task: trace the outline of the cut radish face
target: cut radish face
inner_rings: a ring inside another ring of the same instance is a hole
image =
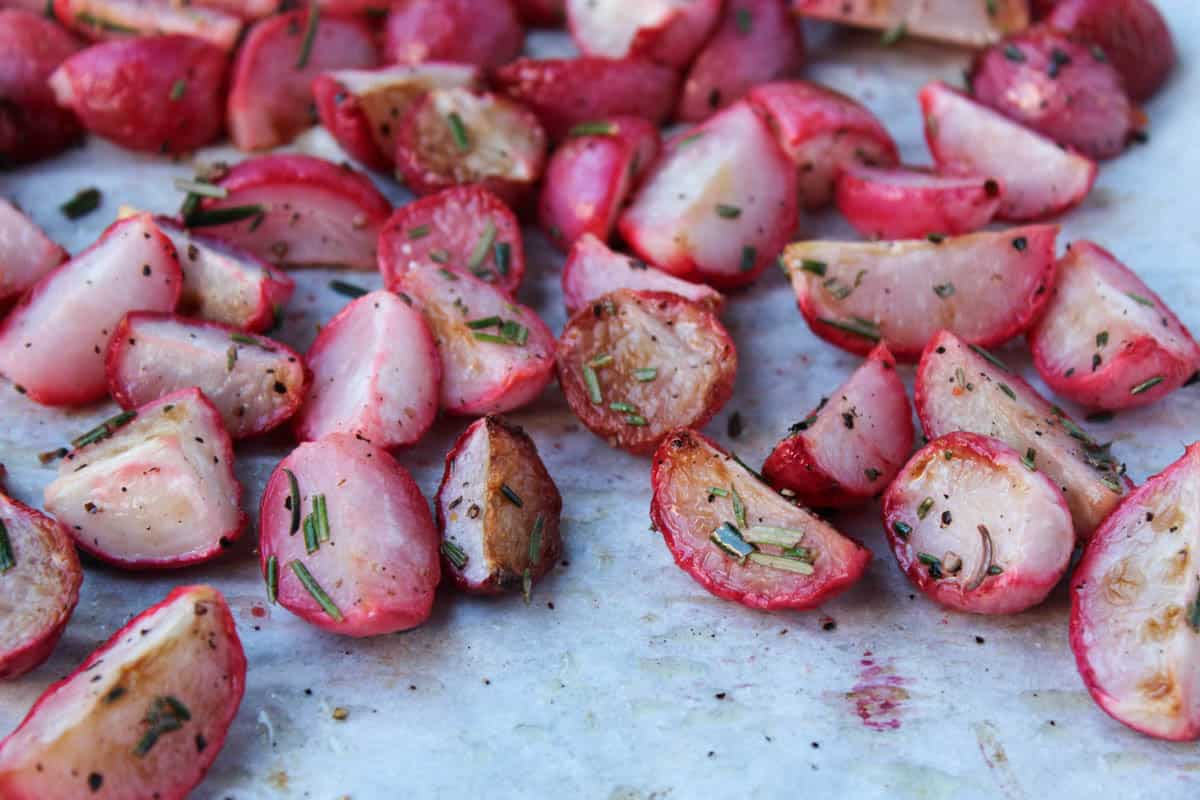
[[[472,64],[487,69],[499,67],[517,57],[521,52],[524,41],[524,32],[510,0],[405,0],[391,5],[386,24],[385,56],[388,61],[412,64],[429,61],[445,61]]]
[[[926,0],[914,3],[909,0],[792,0],[792,7],[796,14],[862,27],[887,31],[896,31],[918,37],[977,47],[996,42],[1006,35],[1027,28],[1030,20],[1028,0]]]
[[[1007,371],[991,356],[970,346],[946,330],[932,339],[923,355],[916,375],[915,406],[926,436],[932,439],[960,430],[997,438],[1021,454],[1036,451],[1036,466],[1062,490],[1072,514],[1077,535],[1086,540],[1110,511],[1115,508],[1132,484],[1124,475],[1124,466],[1113,459],[1108,446],[1097,443],[1059,408],[1050,404],[1018,376]]]
[[[498,197],[478,186],[462,186],[447,189],[398,208],[381,231],[378,246],[378,263],[387,287],[398,287],[404,273],[416,265],[434,263],[469,272],[511,294],[519,287],[525,272],[525,256],[520,224],[516,216]]]
[[[668,141],[663,157],[653,167],[618,224],[621,234],[640,256],[672,274],[709,283],[718,288],[735,288],[752,283],[776,258],[797,227],[797,188],[795,172],[758,113],[741,101],[697,127]]]
[[[131,620],[68,677],[52,685],[35,704],[18,728],[0,744],[0,794],[9,800],[70,800],[87,797],[184,799],[203,778],[221,750],[245,691],[246,661],[231,612],[221,594],[211,586],[197,585],[176,588],[165,600]]]
[[[365,24],[355,19],[323,16],[311,26],[308,11],[295,11],[270,17],[255,24],[238,51],[228,98],[227,123],[234,145],[244,151],[266,150],[288,142],[317,122],[312,111],[314,80],[324,72],[341,69],[364,69],[376,66],[379,58],[372,34]]]
[[[438,89],[428,93],[402,122],[397,138],[396,162],[398,176],[417,194],[429,194],[454,185],[479,184],[511,203],[521,198],[541,178],[546,152],[546,135],[534,114],[510,100],[488,93],[474,93],[465,89]]]
[[[629,56],[642,56],[670,66],[681,67],[687,64],[707,39],[719,20],[722,5],[721,0],[647,0],[633,4],[620,0],[566,0],[567,19],[573,39],[585,55],[618,58]]]
[[[635,117],[623,117],[582,124],[574,135],[554,152],[548,166],[539,204],[539,223],[559,247],[567,248],[587,233],[607,241],[632,188],[657,157],[660,147],[658,129],[648,121]]]
[[[995,178],[973,175],[940,175],[923,168],[878,169],[851,164],[844,169],[837,181],[836,202],[838,209],[856,229],[865,236],[880,239],[917,239],[931,236],[962,235],[982,229],[993,219],[1002,201],[1003,183]]]
[[[57,521],[0,493],[0,606],[5,612],[0,618],[0,680],[14,679],[37,667],[47,659],[56,645],[78,601],[83,575],[73,542]]]
[[[28,217],[19,209],[7,200],[0,198],[0,304],[23,293],[48,273],[68,259],[68,252],[51,239]]]
[[[557,487],[544,466],[533,440],[521,429],[508,424],[498,417],[488,416],[469,425],[446,458],[445,472],[435,502],[442,544],[443,567],[460,589],[473,593],[493,594],[508,590],[523,590],[527,601],[533,584],[554,567],[562,551],[559,526],[562,502]]]
[[[818,84],[802,81],[788,81],[760,85],[747,94],[748,101],[763,113],[783,149],[798,170],[800,196],[807,210],[817,210],[829,204],[833,198],[837,177],[843,169],[856,165],[890,167],[898,164],[899,158],[896,146],[887,130],[870,111],[853,99]]]
[[[268,482],[261,501],[261,563],[269,597],[314,626],[344,635],[362,637],[391,633],[416,627],[429,617],[440,576],[438,551],[439,539],[429,508],[411,475],[383,449],[349,435],[336,433],[316,442],[302,444],[280,463]]]
[[[990,175],[1004,183],[1004,193],[998,216],[1009,221],[1029,221],[1058,215],[1078,205],[1090,191],[1097,175],[1097,164],[1081,154],[1063,149],[1047,138],[974,101],[944,83],[936,82],[925,87],[920,94],[929,147],[940,169],[947,172]]]
[[[1144,734],[1163,739],[1182,741],[1200,738],[1200,696],[1197,692],[1197,661],[1200,657],[1200,575],[1195,566],[1195,554],[1200,552],[1200,531],[1194,511],[1200,491],[1200,445],[1192,444],[1182,458],[1135,490],[1105,521],[1090,542],[1072,581],[1071,644],[1083,680],[1096,703],[1116,720]]]
[[[1167,23],[1151,0],[1058,0],[1046,21],[1046,25],[1098,46],[1121,74],[1123,81],[1133,100],[1140,102],[1150,98],[1166,81],[1176,63],[1176,49]]]
[[[75,449],[62,460],[57,479],[45,488],[45,505],[67,528],[80,547],[105,562],[128,569],[158,569],[179,567],[210,560],[239,537],[246,517],[239,508],[242,489],[234,475],[232,443],[221,423],[219,411],[194,387],[169,395],[136,411],[126,411],[72,441]]]
[[[948,329],[971,344],[987,347],[1000,344],[1025,330],[1048,301],[1054,277],[1056,226],[1034,226],[931,241],[868,243],[828,242],[799,242],[788,247],[782,261],[792,280],[802,314],[816,335],[851,352],[866,354],[876,342],[885,341],[898,359],[915,362],[928,341],[940,330]]]
[[[80,49],[79,43],[58,25],[38,13],[23,10],[0,8],[0,94],[5,100],[0,106],[0,162],[7,164],[24,164],[53,156],[75,143],[82,135],[83,129],[74,114],[58,106],[47,80],[60,64]]]
[[[4,321],[0,331],[0,371],[34,400],[47,405],[83,405],[105,396],[104,353],[111,333],[128,310],[173,311],[180,294],[182,276],[173,245],[157,228],[149,214],[139,214],[111,224],[95,244],[41,279]]]
[[[205,199],[199,211],[183,219],[188,228],[200,228],[228,240],[273,263],[291,267],[321,266],[374,271],[377,263],[376,248],[379,232],[393,207],[363,172],[303,154],[259,156],[239,163],[216,182],[226,193],[226,197]]]
[[[672,293],[619,290],[595,300],[570,319],[557,346],[558,380],[574,413],[591,431],[612,445],[636,454],[650,454],[671,431],[680,427],[700,428],[710,420],[731,397],[737,369],[737,353],[731,337],[711,310]]]
[[[548,384],[553,373],[555,341],[551,331],[532,309],[516,304],[501,290],[473,276],[430,264],[416,265],[403,275],[397,288],[412,298],[430,326],[442,360],[441,406],[452,413],[467,415],[502,413],[518,408],[534,400]]]
[[[445,63],[428,63],[416,65],[394,65],[372,70],[338,70],[322,74],[313,83],[313,94],[321,121],[346,152],[367,166],[387,171],[392,167],[400,121],[423,95],[434,88],[475,88],[481,84],[481,71],[469,65]]]
[[[1121,409],[1149,404],[1182,386],[1200,367],[1200,347],[1164,302],[1129,269],[1102,248],[1088,241],[1073,242],[1058,268],[1058,285],[1044,313],[1028,335],[1036,369],[1055,392],[1090,408]]]
[[[914,585],[933,600],[952,609],[981,614],[1016,614],[1041,603],[1065,574],[1076,541],[1070,513],[1060,489],[1037,467],[1038,450],[1030,448],[1022,456],[1001,441],[972,433],[956,432],[935,440],[914,455],[888,489],[883,502],[883,523],[896,560]]]
[[[789,492],[806,505],[819,508],[850,507],[860,505],[886,488],[911,453],[914,437],[911,412],[903,382],[897,373],[895,359],[882,343],[874,349],[866,361],[807,417],[790,427],[790,436],[779,443],[766,460],[762,472],[767,482],[782,492]]]
[[[192,320],[172,314],[137,311],[126,316],[115,330],[107,352],[106,366],[111,395],[127,411],[190,387],[198,387],[219,412],[225,427],[233,438],[255,436],[276,427],[296,413],[308,390],[304,363],[295,351],[271,339],[249,336],[229,326]]]
[[[181,5],[173,0],[53,0],[53,12],[62,25],[92,40],[102,40],[179,34],[202,39],[226,51],[234,50],[241,32],[243,22],[237,16],[197,4]]]
[[[336,432],[348,433],[384,448],[414,444],[432,425],[438,411],[442,368],[432,335],[421,313],[392,292],[375,291],[353,301],[323,327],[307,353],[313,376],[308,399],[297,421],[298,437],[309,442]]]
[[[872,552],[807,511],[790,503],[703,435],[681,428],[665,438],[655,455],[652,474],[651,518],[656,529],[661,533],[677,564],[713,595],[757,609],[810,609],[846,590],[864,575]]]
[[[707,285],[687,282],[648,265],[641,260],[614,252],[594,236],[585,233],[573,246],[562,272],[563,297],[568,313],[572,315],[610,293],[622,289],[657,292],[670,292],[697,303],[718,314],[724,306],[725,297]]]

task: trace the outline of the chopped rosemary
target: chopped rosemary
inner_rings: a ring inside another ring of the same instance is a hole
[[[320,20],[320,5],[318,0],[311,0],[308,17],[300,52],[296,64],[296,70],[302,70],[306,68],[310,59]]]
[[[930,233],[925,236],[927,241],[936,245],[943,244],[946,238],[945,234],[935,233]]]
[[[511,487],[506,484],[501,484],[500,489],[501,494],[509,501],[518,508],[523,507],[523,502],[521,498]]]
[[[932,497],[926,496],[918,506],[916,511],[918,518],[922,520],[925,519],[929,512],[933,508],[934,500]]]
[[[1106,423],[1112,421],[1115,417],[1115,413],[1111,411],[1099,411],[1088,414],[1085,419],[1088,423]]]
[[[757,249],[751,245],[744,245],[741,252],[740,271],[745,272],[753,270],[757,260]]]
[[[1188,623],[1196,633],[1200,633],[1200,591],[1198,591],[1196,598],[1189,608]]]
[[[1015,45],[1010,43],[1004,47],[1004,54],[1007,59],[1016,62],[1024,62],[1026,58],[1023,52]]]
[[[101,191],[93,186],[79,191],[71,198],[60,206],[61,213],[69,219],[73,220],[81,218],[96,210],[101,204],[102,196]]]
[[[1109,339],[1109,332],[1105,330],[1098,333],[1095,338],[1096,345],[1099,349],[1107,346]]]
[[[783,548],[795,548],[802,540],[805,534],[802,530],[763,525],[756,525],[747,529],[743,534],[745,541],[755,544],[764,544],[776,546]]]
[[[316,523],[312,514],[304,516],[303,525],[303,529],[306,553],[311,554],[315,552],[319,549],[319,540],[317,534]]]
[[[609,404],[610,410],[622,413],[633,414],[637,412],[637,407],[625,402],[613,402]]]
[[[173,186],[178,190],[193,195],[218,199],[226,199],[229,191],[224,187],[200,180],[192,180],[178,177],[173,179]]]
[[[129,34],[138,34],[139,30],[135,28],[100,17],[86,11],[80,11],[75,16],[75,20],[80,23],[107,32]]]
[[[899,538],[906,541],[912,530],[911,526],[901,521],[897,521],[893,523],[892,528]]]
[[[633,374],[636,380],[640,382],[652,382],[657,378],[658,372],[656,368],[649,367],[651,368],[638,368],[633,371]]]
[[[443,555],[453,564],[455,568],[460,570],[468,563],[468,557],[464,550],[455,543],[445,539],[441,544],[440,548]]]
[[[469,256],[467,263],[468,268],[474,272],[478,271],[486,259],[493,246],[497,233],[497,229],[493,221],[489,218],[483,232]]]
[[[44,452],[38,454],[39,463],[44,465],[63,457],[67,455],[69,451],[64,447],[60,447],[53,450]]]
[[[998,382],[998,388],[1007,396],[1012,400],[1017,400],[1016,395],[1013,389],[1003,382]]]
[[[507,277],[511,268],[511,245],[507,242],[497,242],[494,248],[494,260],[501,275]]]
[[[528,605],[530,601],[532,586],[532,568],[541,560],[544,522],[543,515],[539,514],[536,518],[531,532],[528,553],[528,562],[523,574],[522,585],[522,591],[524,602]]]
[[[1130,395],[1138,395],[1146,392],[1165,381],[1165,377],[1160,375],[1151,378],[1131,388]]]
[[[275,605],[277,601],[278,585],[278,561],[277,556],[273,555],[268,558],[266,580],[268,602]]]
[[[590,401],[594,404],[599,405],[603,403],[603,399],[601,389],[598,378],[594,368],[587,364],[585,364],[582,369],[583,376]]]
[[[735,518],[735,521],[739,528],[743,529],[747,528],[746,508],[743,500],[735,487],[731,487],[732,506]]]
[[[1028,241],[1025,236],[1013,238],[1012,245],[1018,252],[1024,252],[1028,246]]]
[[[331,618],[338,622],[343,621],[344,617],[332,600],[302,563],[298,561],[293,561],[289,563],[293,572],[312,597]]]
[[[471,144],[468,132],[464,123],[460,115],[456,112],[450,112],[447,116],[447,122],[454,142],[459,151],[466,152],[470,150]]]
[[[740,217],[742,213],[742,209],[737,206],[729,204],[717,204],[715,207],[716,214],[723,219],[736,219]]]
[[[353,284],[340,280],[335,279],[329,283],[329,287],[336,292],[345,296],[352,298],[358,298],[368,293],[368,290]]]
[[[815,571],[814,567],[807,561],[758,552],[753,552],[748,555],[748,560],[758,565],[805,575],[812,575]]]
[[[503,321],[501,317],[493,315],[486,317],[467,321],[466,324],[469,329],[476,330],[486,329],[492,327],[499,327]]]
[[[875,468],[871,467],[864,470],[864,474],[868,481],[875,482],[882,474],[882,472]]]
[[[1036,450],[1032,448],[1028,448],[1021,460],[1024,466],[1031,471],[1037,471],[1036,462]]]
[[[71,441],[72,447],[78,448],[95,443],[107,438],[120,428],[136,418],[138,412],[130,410],[116,415]]]
[[[325,494],[317,494],[312,497],[314,522],[315,527],[318,540],[323,542],[331,540],[331,532],[328,517]]]
[[[730,495],[729,490],[721,487],[709,487],[708,494],[712,496],[727,497]]]
[[[947,283],[935,285],[933,288],[934,293],[941,299],[946,299],[954,295],[956,290],[953,283],[947,282]]]
[[[180,78],[173,83],[169,93],[169,100],[172,102],[177,102],[183,97],[187,89],[187,79]]]
[[[1123,494],[1123,488],[1117,480],[1111,476],[1105,475],[1099,481],[1107,488],[1118,495]]]
[[[1001,360],[989,351],[977,345],[971,344],[969,348],[994,366],[1006,372],[1010,371],[1007,365]]]
[[[0,519],[0,574],[5,573],[16,566],[15,558],[4,522]]]
[[[822,282],[822,286],[837,300],[843,300],[848,297],[853,293],[853,288],[848,286],[843,283],[836,277],[831,277]]]
[[[880,39],[881,43],[885,46],[891,46],[902,40],[907,33],[907,25],[903,22],[901,22],[883,33]]]
[[[149,726],[138,742],[133,751],[136,756],[143,757],[152,749],[162,735],[178,730],[182,727],[183,723],[191,719],[191,714],[187,707],[175,697],[168,695],[156,697],[151,704],[142,722]]]
[[[746,35],[751,32],[753,24],[753,16],[751,11],[746,8],[737,8],[735,11],[735,25],[738,31],[742,35]]]
[[[1127,296],[1138,304],[1150,307],[1154,306],[1153,301],[1139,294],[1131,292],[1126,292]]]
[[[927,553],[921,552],[917,554],[919,562],[928,565],[930,576],[937,580],[943,578],[942,567],[941,559]]]
[[[209,209],[198,209],[184,217],[185,227],[193,228],[217,226],[236,223],[250,219],[261,221],[266,213],[265,207],[259,203],[254,205],[231,206]]]
[[[611,354],[605,353],[600,353],[588,361],[589,365],[595,368],[598,368],[611,365],[615,360]]]
[[[427,236],[431,233],[431,227],[427,224],[423,224],[409,229],[406,235],[409,240],[418,240]]]
[[[235,344],[231,344],[227,350],[226,357],[226,364],[227,372],[232,372],[235,367],[238,357],[238,349]]]
[[[803,259],[801,263],[801,269],[812,274],[822,277],[826,276],[827,264],[821,261],[808,259]]]
[[[648,425],[648,422],[645,417],[638,414],[627,414],[625,417],[626,424],[636,427],[644,427]]]
[[[261,346],[257,339],[249,335],[239,332],[235,332],[230,335],[231,341],[240,344],[251,346]]]
[[[595,135],[606,136],[611,136],[617,132],[617,128],[614,123],[607,121],[591,121],[577,124],[570,128],[568,136],[572,138]]]
[[[866,320],[854,318],[848,321],[825,318],[819,318],[818,321],[828,326],[869,340],[873,342],[879,342],[882,337],[877,325]]]
[[[754,546],[745,541],[738,529],[730,523],[726,522],[711,533],[710,540],[730,556],[743,563],[755,550]]]
[[[987,570],[987,574],[991,576],[996,576],[1002,574],[1004,571],[1003,567],[994,564],[989,566]]]

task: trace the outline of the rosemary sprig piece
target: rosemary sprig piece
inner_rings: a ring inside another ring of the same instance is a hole
[[[313,598],[330,617],[339,623],[345,618],[336,605],[304,565],[298,561],[291,561],[290,566],[297,578]]]

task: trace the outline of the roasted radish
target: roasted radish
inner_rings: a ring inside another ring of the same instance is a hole
[[[688,63],[707,39],[719,20],[722,4],[721,0],[649,0],[632,4],[621,0],[566,0],[567,19],[571,33],[577,45],[585,55],[618,58],[639,55],[673,67],[682,67]]]
[[[977,47],[993,43],[1007,34],[1022,30],[1029,25],[1029,0],[925,0],[915,3],[905,0],[792,0],[793,11],[801,15],[889,32],[890,36],[909,35]]]
[[[429,61],[449,61],[476,65],[485,69],[497,68],[518,56],[523,48],[524,33],[511,0],[400,0],[392,3],[387,18],[384,51],[387,61],[412,64]]]
[[[269,597],[312,625],[340,634],[359,637],[384,634],[413,628],[428,619],[440,577],[437,531],[427,504],[413,478],[383,449],[348,434],[334,433],[317,442],[302,444],[280,463],[269,480],[262,496],[260,515],[260,559]]]
[[[670,293],[620,290],[594,300],[570,319],[557,345],[558,380],[574,413],[590,430],[613,446],[638,454],[651,454],[668,433],[678,427],[703,427],[732,396],[738,360],[734,343],[714,313],[706,307]]]
[[[916,239],[931,236],[955,236],[974,232],[983,228],[993,219],[1002,202],[1003,184],[998,179],[977,175],[940,175],[923,168],[878,169],[859,165],[845,166],[837,182],[836,201],[837,208],[863,236],[879,239]]]
[[[0,197],[0,305],[22,294],[48,273],[68,259],[68,253],[48,236],[16,206]]]
[[[203,39],[224,50],[231,51],[236,45],[242,29],[242,21],[236,16],[198,3],[182,5],[174,0],[51,0],[54,14],[63,25],[90,39],[99,40],[179,34]]]
[[[1126,88],[1134,100],[1140,102],[1149,98],[1165,83],[1175,65],[1176,51],[1169,27],[1152,0],[1058,0],[1045,24],[1097,46],[1121,74]]]
[[[79,50],[80,44],[59,26],[37,14],[25,10],[0,8],[0,166],[24,164],[53,156],[79,140],[83,129],[74,114],[58,106],[47,80],[60,64]]]

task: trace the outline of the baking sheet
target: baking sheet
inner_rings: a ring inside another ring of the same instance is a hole
[[[0,735],[12,729],[48,683],[66,674],[119,626],[182,582],[212,582],[227,594],[250,662],[246,697],[222,753],[194,796],[201,798],[583,797],[615,800],[800,796],[882,798],[1184,797],[1200,789],[1200,753],[1195,745],[1153,742],[1108,719],[1087,697],[1067,643],[1068,596],[1063,586],[1039,610],[993,619],[945,612],[917,594],[897,568],[881,534],[877,506],[834,518],[839,528],[867,543],[877,556],[864,580],[844,596],[811,613],[759,613],[713,598],[674,565],[660,537],[648,531],[649,461],[609,449],[576,422],[554,386],[537,403],[511,416],[531,432],[564,497],[565,563],[536,587],[531,607],[519,598],[477,599],[442,591],[430,622],[414,632],[356,641],[323,633],[265,601],[250,533],[232,554],[209,566],[157,575],[128,575],[89,562],[78,609],[51,661],[29,676],[0,687]],[[1169,87],[1150,104],[1152,142],[1106,165],[1087,204],[1064,220],[1064,240],[1094,237],[1132,265],[1194,331],[1200,331],[1200,225],[1196,225],[1200,74],[1190,62],[1200,50],[1200,15],[1190,0],[1162,0],[1184,62]],[[817,340],[807,329],[780,274],[771,270],[756,287],[733,298],[726,320],[742,355],[735,397],[708,430],[752,463],[759,462],[788,427],[851,372],[858,360]],[[36,169],[0,174],[0,193],[13,198],[73,252],[89,244],[123,203],[160,211],[178,207],[170,177],[190,175],[190,165],[137,156],[97,141]],[[915,93],[928,78],[959,80],[967,55],[913,42],[883,49],[877,36],[813,27],[811,76],[861,98],[886,121],[909,162],[927,163]],[[111,405],[70,412],[38,408],[0,379],[0,454],[13,496],[36,504],[55,471],[36,457],[115,412]],[[1192,388],[1096,428],[1139,481],[1176,458],[1200,433],[1200,389]],[[345,300],[328,289],[331,271],[296,272],[298,290],[279,338],[301,349]],[[528,277],[520,298],[537,308],[556,331],[564,324],[557,275],[561,259],[531,229]],[[442,458],[466,420],[442,420],[419,447],[398,454],[430,497],[440,479]],[[291,446],[282,436],[238,447],[238,470],[253,517],[266,476]],[[77,189],[94,184],[105,192],[101,210],[77,222],[65,221],[56,207]],[[805,222],[809,236],[852,238],[850,229],[831,212]],[[340,160],[338,148],[318,129],[293,147]],[[563,35],[536,34],[530,48],[540,54],[570,50]],[[740,411],[746,430],[734,441],[724,434],[731,412]],[[999,354],[1032,375],[1022,347],[1010,346]],[[198,160],[237,159],[235,151],[220,147],[199,153]],[[354,274],[349,280],[373,288],[379,278]],[[330,718],[335,705],[350,710],[345,722]]]

